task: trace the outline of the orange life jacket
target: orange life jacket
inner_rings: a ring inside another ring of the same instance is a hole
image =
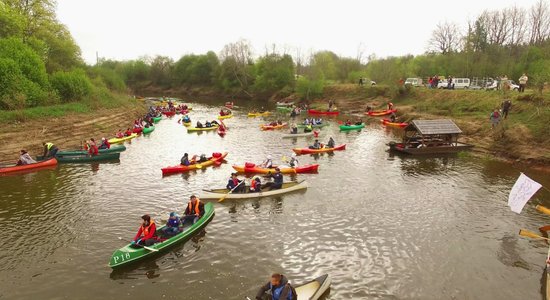
[[[154,223],[154,222],[155,221],[151,220],[148,226],[144,227],[143,223],[141,226],[143,236],[147,236],[149,235],[149,231],[151,227]]]
[[[257,183],[256,180],[252,180],[251,183],[251,189],[255,190],[256,188]]]
[[[189,212],[192,213],[193,213],[193,209],[194,210],[194,214],[199,214],[200,216],[200,211],[199,207],[200,201],[198,198],[196,202],[194,209],[192,206],[192,202],[190,201],[188,204]]]

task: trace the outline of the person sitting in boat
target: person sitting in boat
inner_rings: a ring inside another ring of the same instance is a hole
[[[190,117],[188,115],[184,115],[181,120],[183,121],[181,122],[187,123],[191,122]]]
[[[49,143],[43,142],[43,150],[44,148],[43,155],[44,159],[50,158],[55,156],[59,150],[57,146],[52,143]]]
[[[289,163],[289,166],[293,168],[298,167],[298,162],[299,164],[296,153],[293,153],[291,156],[291,157],[288,163]]]
[[[97,145],[94,138],[91,138],[89,142],[88,141],[89,148],[88,152],[91,156],[95,156],[99,154]]]
[[[180,161],[181,163],[181,165],[185,166],[189,166],[190,164],[188,154],[189,153],[185,153],[183,157],[182,157]]]
[[[296,108],[292,110],[290,114],[291,119],[292,118],[296,117],[298,113],[297,114],[297,110]]]
[[[226,114],[224,110],[222,109],[221,108],[219,115],[222,116],[226,116]]]
[[[188,203],[184,213],[184,216],[181,221],[183,227],[187,222],[192,222],[192,224],[196,223],[199,219],[199,218],[203,216],[205,212],[204,207],[204,203],[203,203],[194,195],[192,195],[189,202]]]
[[[278,120],[277,121],[277,125],[283,125],[283,123],[280,119]]]
[[[330,136],[329,140],[326,145],[327,148],[334,148],[335,146],[335,142],[333,138],[331,137]]]
[[[262,106],[260,109],[261,110],[258,112],[263,113],[266,111],[264,107]]]
[[[364,122],[360,119],[358,119],[355,123],[355,125],[362,125],[363,123]]]
[[[255,176],[251,179],[250,192],[261,192],[261,180],[259,176]]]
[[[321,149],[321,145],[318,139],[317,138],[312,146],[309,146],[309,149]]]
[[[271,155],[267,155],[266,159],[260,164],[261,167],[266,168],[272,168],[273,166],[272,156]]]
[[[388,102],[387,105],[388,109],[387,107],[388,110],[393,110],[394,106],[395,105],[391,102]]]
[[[84,140],[85,141],[82,141],[81,145],[81,149],[85,151],[89,151],[89,145],[88,141]]]
[[[317,125],[317,120],[314,118],[312,118],[311,121],[311,125]]]
[[[269,282],[260,288],[255,298],[256,300],[260,300],[264,299],[266,292],[271,295],[271,299],[276,300],[293,300],[297,299],[297,293],[295,289],[290,284],[285,276],[281,274],[276,273],[272,274],[270,282]]]
[[[312,124],[309,124],[305,126],[304,129],[304,133],[308,133],[313,131],[313,127]]]
[[[206,154],[201,154],[198,162],[200,163],[208,161],[208,157],[207,159]]]
[[[142,124],[142,120],[140,118],[139,120],[135,120],[134,124],[134,128],[141,128],[144,127],[140,124]]]
[[[124,134],[120,128],[115,135],[116,138],[123,138],[124,136]]]
[[[196,128],[203,128],[204,127],[202,123],[199,121],[197,121],[196,126]]]
[[[268,187],[273,190],[274,189],[281,189],[283,184],[283,176],[279,168],[275,168],[275,173],[272,174],[270,171],[267,176],[273,179],[273,182],[270,182],[266,183],[266,187]]]
[[[230,178],[226,187],[229,191],[233,190],[233,193],[237,193],[241,192],[245,190],[245,185],[241,183],[243,183],[243,181],[238,179],[237,174],[238,173],[231,173],[231,177]]]
[[[310,124],[310,120],[307,118],[305,118],[303,124],[305,125],[309,125]]]
[[[368,105],[367,104],[366,111],[367,112],[368,112],[372,111],[372,107]]]
[[[349,118],[345,123],[346,126],[351,126],[352,124],[351,120]]]
[[[179,226],[181,222],[179,217],[176,212],[171,212],[167,221],[166,225],[162,230],[164,236],[170,237],[175,235],[179,233]]]
[[[107,139],[104,136],[101,141],[102,141],[100,146],[97,148],[102,149],[110,149],[110,145],[111,146]]]
[[[296,124],[294,122],[291,126],[291,130],[290,133],[292,134],[296,134],[298,133],[298,129]]]
[[[317,125],[321,125],[323,120],[321,119],[323,118],[321,118],[317,119],[317,123],[316,121]]]
[[[187,106],[189,105],[183,104],[181,107],[182,110],[188,110],[189,107]]]
[[[131,136],[133,133],[131,129],[129,128],[127,128],[126,133],[125,131],[124,136]]]
[[[24,150],[20,150],[20,155],[19,159],[16,164],[18,166],[22,165],[26,165],[36,163],[36,161],[29,155],[27,151],[23,149]]]
[[[396,114],[393,112],[390,114],[390,121],[393,123],[395,123],[397,120]]]
[[[205,127],[208,128],[212,127],[212,126],[211,122],[207,121],[205,123]]]
[[[211,121],[211,126],[219,126],[219,124],[216,120],[212,120],[214,121]]]
[[[141,246],[150,246],[157,242],[156,231],[156,225],[149,215],[144,215],[140,218],[142,218],[142,224],[139,229],[136,235],[131,243],[131,247],[138,248]]]

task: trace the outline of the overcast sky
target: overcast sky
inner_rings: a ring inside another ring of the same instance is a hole
[[[97,50],[100,57],[122,60],[135,59],[144,55],[167,55],[177,60],[182,55],[192,53],[200,54],[212,49],[218,54],[224,45],[242,38],[250,40],[256,53],[262,53],[268,44],[286,45],[290,48],[298,48],[307,53],[313,50],[331,50],[340,55],[356,57],[359,46],[363,45],[365,56],[374,53],[377,57],[424,53],[432,31],[438,22],[450,21],[464,25],[485,9],[499,9],[515,5],[528,8],[538,0],[512,0],[412,1],[408,0],[396,1],[364,1],[280,0],[273,1],[249,0],[205,0],[201,1],[163,0],[58,0],[58,17],[62,23],[66,24],[82,50],[83,57],[89,63],[94,63]]]

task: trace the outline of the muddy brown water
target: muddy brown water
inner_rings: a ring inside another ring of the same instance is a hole
[[[213,133],[191,134],[173,118],[161,121],[151,135],[134,139],[116,163],[61,165],[55,169],[15,176],[0,177],[0,222],[3,240],[0,253],[0,299],[242,299],[253,294],[273,271],[283,272],[294,282],[300,282],[328,272],[334,281],[326,299],[541,299],[541,280],[548,247],[544,242],[528,240],[517,235],[519,228],[534,230],[548,223],[549,218],[533,209],[536,204],[550,205],[550,193],[542,190],[529,202],[521,215],[513,214],[506,205],[508,193],[521,171],[548,187],[550,175],[527,169],[516,169],[504,163],[478,159],[465,155],[425,158],[394,156],[386,152],[386,143],[394,139],[394,133],[375,124],[359,132],[340,133],[335,122],[323,131],[322,141],[333,135],[337,143],[347,143],[347,150],[329,155],[300,156],[300,164],[319,163],[319,174],[299,174],[295,179],[306,179],[310,185],[307,191],[278,197],[215,203],[215,217],[201,234],[163,254],[115,272],[107,266],[111,253],[124,244],[117,237],[131,238],[136,232],[141,214],[149,213],[157,220],[165,220],[171,211],[181,211],[189,196],[205,188],[224,186],[233,164],[242,164],[247,161],[259,162],[270,152],[277,162],[294,147],[304,146],[314,141],[306,139],[281,139],[282,131],[262,132],[258,126],[265,120],[246,117],[247,108],[239,108],[234,118],[225,121],[230,128],[224,139]],[[218,167],[162,178],[160,167],[177,164],[183,152],[209,154],[215,151],[229,151],[228,163]],[[191,116],[194,121],[214,118],[220,106],[195,104]]]

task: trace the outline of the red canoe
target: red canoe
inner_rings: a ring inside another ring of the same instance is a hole
[[[345,150],[346,144],[342,144],[337,146],[336,146],[333,148],[310,149],[308,148],[294,148],[293,150],[296,154],[300,155],[301,154],[312,154],[328,152],[343,150]]]
[[[271,168],[263,168],[247,162],[244,166],[238,166],[234,165],[233,167],[237,172],[242,173],[251,173],[262,174],[275,173],[275,167]],[[307,165],[299,166],[295,168],[285,167],[280,167],[280,171],[284,174],[305,173],[317,173],[319,165],[317,164],[313,164],[311,165]]]
[[[138,134],[142,133],[143,129],[142,127],[138,128],[134,128],[132,132]]]
[[[365,115],[372,116],[382,116],[389,115],[389,114],[397,112],[398,111],[394,109],[392,110],[387,110],[377,111],[373,111],[365,112]]]
[[[320,115],[339,115],[339,111],[322,111],[311,109],[309,109],[308,112],[309,114]]]
[[[191,170],[202,169],[203,167],[207,167],[215,164],[219,165],[224,159],[228,154],[228,151],[223,153],[213,153],[213,156],[206,161],[201,163],[194,163],[187,166],[181,165],[181,164],[174,166],[163,168],[161,169],[163,175],[167,175],[172,174],[184,172]]]
[[[56,159],[52,158],[47,160],[36,162],[38,163],[24,165],[16,166],[4,167],[0,167],[0,174],[4,174],[21,171],[25,171],[35,169],[54,166],[58,163]]]
[[[164,111],[161,113],[168,117],[174,116],[176,113],[175,111]]]
[[[408,126],[408,123],[402,122],[391,122],[391,120],[387,119],[382,119],[381,121],[383,125],[388,126],[398,127],[403,128]]]

